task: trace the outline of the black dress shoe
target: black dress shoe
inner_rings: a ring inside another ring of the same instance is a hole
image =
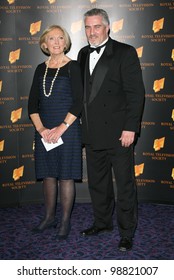
[[[123,252],[124,252],[128,251],[132,249],[133,243],[132,238],[128,237],[125,237],[121,238],[121,239],[119,243],[118,248],[118,249]]]
[[[85,230],[79,233],[81,234],[81,235],[85,237],[90,236],[98,235],[98,234],[106,232],[110,232],[114,229],[112,227],[110,228],[97,228],[96,226],[92,226],[92,227]]]

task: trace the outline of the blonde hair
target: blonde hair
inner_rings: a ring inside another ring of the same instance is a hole
[[[62,27],[58,25],[52,25],[50,26],[46,29],[45,29],[40,37],[39,43],[40,47],[44,54],[49,55],[50,55],[49,50],[47,48],[46,49],[44,44],[46,41],[46,37],[49,32],[55,29],[60,29],[63,33],[65,40],[66,47],[65,48],[64,52],[65,54],[69,52],[71,47],[71,39],[68,33],[65,28]]]

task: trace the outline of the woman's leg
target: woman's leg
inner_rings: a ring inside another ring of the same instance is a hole
[[[59,181],[60,193],[61,213],[61,220],[56,237],[60,239],[64,239],[67,238],[68,235],[70,230],[70,222],[72,210],[74,204],[75,194],[75,187],[74,180],[61,180]]]
[[[43,189],[45,205],[45,214],[44,218],[37,227],[33,229],[33,232],[41,232],[50,227],[55,226],[55,215],[56,211],[57,195],[57,179],[55,178],[44,178],[43,183]]]

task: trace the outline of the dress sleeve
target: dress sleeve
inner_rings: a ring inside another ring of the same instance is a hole
[[[69,72],[71,80],[71,84],[73,99],[73,104],[70,109],[69,112],[76,116],[77,118],[80,114],[83,106],[83,88],[81,74],[80,66],[78,62],[76,61],[72,61],[70,64],[70,70]]]
[[[37,113],[38,113],[39,105],[39,67],[37,67],[35,71],[31,87],[29,95],[28,106],[28,114],[30,117],[30,114]]]

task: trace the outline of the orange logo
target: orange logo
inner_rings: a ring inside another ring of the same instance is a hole
[[[171,177],[172,177],[174,181],[174,169],[173,167]]]
[[[171,57],[174,62],[174,49],[172,49],[172,52]]]
[[[82,20],[78,20],[80,21],[74,22],[71,24],[71,32],[74,33],[75,33],[81,30],[82,26]]]
[[[153,89],[155,92],[159,92],[160,90],[164,88],[164,86],[165,78],[163,78],[159,80],[155,80],[154,82]]]
[[[55,0],[49,0],[47,1],[51,4],[53,4],[57,1]]]
[[[41,21],[37,21],[39,22],[32,23],[30,26],[30,31],[31,35],[35,35],[36,33],[40,31],[41,27]]]
[[[9,57],[9,61],[11,64],[15,62],[17,61],[15,60],[19,60],[20,56],[20,49],[18,49],[15,51],[10,52]]]
[[[171,118],[172,118],[174,122],[174,110],[173,108]]]
[[[8,0],[6,1],[10,4],[14,4],[15,2],[15,0]]]
[[[13,178],[15,181],[19,179],[21,179],[19,178],[23,176],[24,166],[22,166],[13,170]]]
[[[152,31],[153,29],[154,33],[158,32],[163,29],[164,22],[164,18],[160,18],[162,19],[157,20],[156,19],[153,23]]]
[[[143,46],[136,49],[138,57],[141,58],[143,53],[143,47]]]
[[[124,19],[121,19],[121,20],[113,22],[112,25],[112,32],[115,33],[120,31],[121,29],[122,31]]]
[[[0,93],[2,90],[2,80],[0,80]]]
[[[141,174],[143,174],[144,168],[144,163],[143,163],[139,165],[135,165],[134,169],[135,171],[135,177],[137,177]]]
[[[0,151],[3,151],[4,149],[4,140],[0,141]]]
[[[20,119],[21,119],[22,112],[22,108],[20,108],[11,112],[11,119],[12,123],[14,123],[18,121]]]
[[[153,147],[155,151],[159,151],[160,149],[164,147],[165,137],[161,137],[163,138],[157,139],[154,140],[154,144]]]
[[[95,0],[90,0],[91,4],[92,3],[98,2]]]

